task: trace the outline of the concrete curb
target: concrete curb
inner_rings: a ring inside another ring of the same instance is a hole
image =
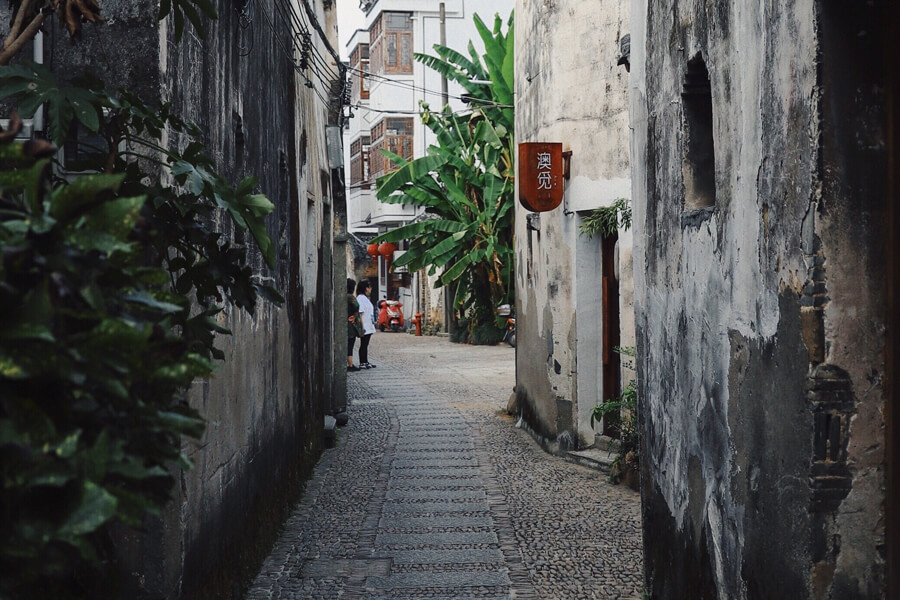
[[[593,448],[579,451],[569,451],[564,453],[563,457],[566,461],[590,468],[609,474],[612,465],[616,457],[614,452],[606,451]]]

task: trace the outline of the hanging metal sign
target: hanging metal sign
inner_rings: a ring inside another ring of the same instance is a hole
[[[528,210],[534,212],[544,212],[553,210],[561,204],[564,190],[563,181],[564,169],[562,143],[519,143],[518,148],[519,156],[517,181],[519,189],[519,201]]]

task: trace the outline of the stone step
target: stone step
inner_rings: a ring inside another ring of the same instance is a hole
[[[490,510],[486,502],[461,502],[457,501],[445,502],[419,502],[409,503],[394,501],[387,501],[384,505],[383,510],[384,514],[399,513],[441,514],[460,513],[489,513]]]
[[[432,565],[455,564],[499,564],[503,562],[503,556],[500,549],[422,549],[418,550],[397,550],[376,554],[392,560],[394,565]]]
[[[494,523],[491,515],[458,515],[436,516],[410,516],[403,514],[381,516],[378,525],[380,529],[407,529],[440,528],[492,527]]]
[[[497,535],[493,532],[445,532],[441,533],[379,533],[376,537],[375,546],[389,546],[415,548],[424,547],[436,547],[454,545],[474,545],[479,544],[498,545]]]
[[[399,489],[389,489],[386,493],[386,499],[391,500],[484,500],[486,497],[485,491],[479,489],[465,490],[421,490]]]
[[[574,463],[606,473],[610,471],[612,464],[618,455],[614,452],[593,448],[588,449],[576,451],[568,451],[562,456],[569,462]]]
[[[366,591],[396,590],[404,588],[446,588],[455,589],[459,588],[507,586],[511,584],[505,568],[495,571],[472,571],[399,573],[388,576],[371,576],[366,579]]]

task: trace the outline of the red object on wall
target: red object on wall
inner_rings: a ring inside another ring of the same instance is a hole
[[[378,253],[382,256],[389,260],[392,258],[393,254],[396,250],[396,245],[392,243],[388,242],[382,242],[378,247]]]
[[[564,171],[562,143],[538,143],[520,143],[518,147],[518,172],[516,180],[519,188],[519,201],[528,210],[534,212],[544,212],[553,210],[562,203],[564,187],[563,185]]]
[[[368,254],[372,257],[373,262],[377,261],[378,253],[378,244],[368,244],[366,249]]]

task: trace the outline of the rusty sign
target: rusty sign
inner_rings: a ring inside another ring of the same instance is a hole
[[[519,153],[518,174],[517,179],[519,190],[519,201],[528,210],[534,212],[544,212],[552,210],[559,206],[562,202],[564,189],[563,182],[564,171],[562,143],[520,143],[518,149]]]

